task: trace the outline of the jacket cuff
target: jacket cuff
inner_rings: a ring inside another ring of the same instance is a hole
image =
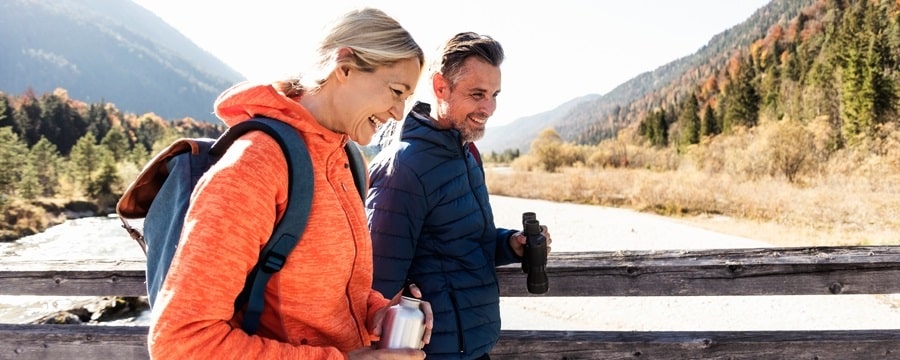
[[[509,243],[511,237],[517,230],[498,228],[497,231],[497,249],[495,261],[495,265],[498,266],[521,262],[522,258],[516,255]]]

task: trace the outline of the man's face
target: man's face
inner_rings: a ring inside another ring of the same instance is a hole
[[[437,114],[438,120],[442,127],[457,129],[461,134],[463,142],[471,142],[481,138],[484,134],[486,122],[496,109],[498,95],[501,89],[501,74],[500,69],[475,56],[471,56],[464,61],[460,74],[454,79],[449,79],[437,74],[434,85],[437,98]]]

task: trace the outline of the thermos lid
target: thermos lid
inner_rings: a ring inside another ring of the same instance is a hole
[[[413,297],[401,296],[401,300],[400,304],[403,305],[418,308],[420,303],[421,303],[421,299],[418,299]]]

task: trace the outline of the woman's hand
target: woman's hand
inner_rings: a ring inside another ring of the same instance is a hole
[[[403,292],[402,288],[391,300],[387,306],[377,311],[372,319],[375,328],[371,329],[373,334],[380,337],[383,331],[383,321],[387,311],[390,307],[399,303]],[[419,348],[421,349],[424,345],[429,343],[433,327],[433,313],[430,302],[422,300],[420,303],[420,308],[424,314],[425,330]],[[421,290],[414,284],[408,284],[409,288],[413,296],[418,299],[421,299],[422,295]]]

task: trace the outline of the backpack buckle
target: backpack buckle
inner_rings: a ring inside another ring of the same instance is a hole
[[[271,274],[280,271],[284,265],[286,261],[286,256],[278,253],[270,252],[265,258],[263,262],[262,269],[265,273]]]

